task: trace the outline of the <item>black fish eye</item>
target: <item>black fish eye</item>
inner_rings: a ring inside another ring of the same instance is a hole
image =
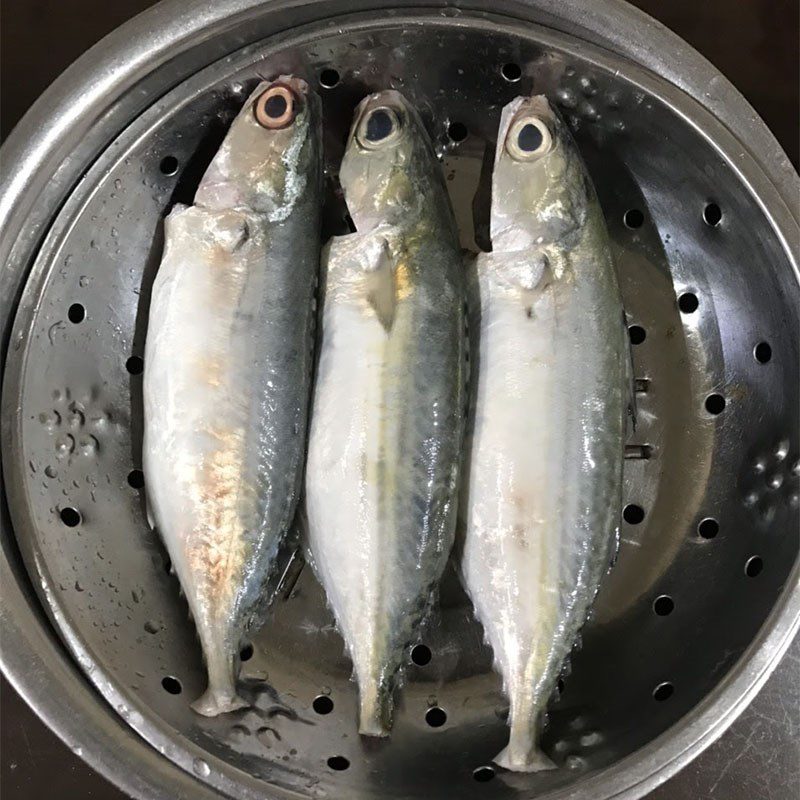
[[[288,105],[286,99],[283,95],[276,94],[276,95],[271,96],[265,101],[264,108],[266,115],[274,119],[278,119],[283,116],[287,109]]]
[[[542,132],[537,126],[531,123],[526,123],[519,131],[517,135],[517,144],[520,151],[527,153],[534,153],[541,147],[544,140]]]
[[[382,109],[377,109],[372,112],[367,120],[365,132],[365,139],[370,142],[379,142],[391,135],[394,129],[394,120],[386,110]]]

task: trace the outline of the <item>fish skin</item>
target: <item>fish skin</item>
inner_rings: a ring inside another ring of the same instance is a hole
[[[386,736],[391,726],[392,694],[404,649],[414,638],[449,556],[454,536],[456,492],[463,425],[465,385],[464,288],[457,232],[439,167],[419,115],[398,92],[388,91],[367,97],[358,108],[339,176],[357,232],[331,240],[323,256],[323,272],[327,277],[306,474],[306,500],[312,562],[326,593],[353,663],[360,694],[359,727],[361,735]],[[403,125],[397,140],[372,149],[363,148],[358,138],[376,108],[390,107]]]
[[[301,106],[292,124],[281,130],[264,129],[256,120],[252,104],[271,84],[262,82],[244,104],[200,183],[193,207],[176,206],[165,220],[165,250],[153,287],[145,352],[143,461],[149,515],[165,543],[197,627],[208,672],[208,690],[191,706],[200,714],[212,716],[249,705],[236,691],[240,643],[253,619],[280,543],[292,521],[301,485],[312,367],[313,302],[320,252],[321,146],[319,102],[302,80],[284,76],[277,81],[291,88]]]
[[[494,759],[501,767],[520,772],[555,768],[538,744],[547,708],[562,666],[586,618],[609,560],[620,522],[623,455],[630,385],[628,336],[623,323],[622,303],[604,220],[586,169],[566,125],[544,97],[517,98],[503,109],[494,167],[491,218],[492,251],[476,257],[480,307],[475,309],[478,371],[470,460],[462,511],[466,524],[460,567],[461,577],[493,651],[510,705],[508,746]],[[505,145],[532,116],[545,123],[555,146],[536,160],[516,161]]]

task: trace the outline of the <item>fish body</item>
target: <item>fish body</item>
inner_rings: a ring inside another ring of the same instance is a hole
[[[149,515],[166,545],[196,625],[208,670],[208,690],[192,707],[199,713],[211,716],[247,705],[236,690],[240,645],[257,607],[279,545],[293,518],[301,484],[311,380],[314,297],[320,250],[321,154],[318,100],[300,80],[287,77],[259,85],[244,105],[202,179],[192,207],[176,206],[165,220],[165,250],[153,287],[145,352],[143,461]]]
[[[535,771],[555,766],[538,746],[546,705],[555,688],[561,667],[585,620],[608,564],[620,517],[623,456],[630,383],[628,337],[623,321],[623,308],[602,213],[578,150],[564,123],[544,97],[517,98],[503,110],[494,167],[491,215],[492,252],[479,255],[476,264],[480,301],[478,373],[466,500],[466,527],[460,566],[462,579],[493,651],[510,703],[510,743],[495,761],[510,770]]]
[[[440,171],[418,113],[397,92],[388,91],[366,98],[358,108],[339,176],[357,232],[333,239],[322,259],[326,285],[306,476],[306,496],[312,560],[351,656],[360,694],[359,730],[363,735],[385,736],[391,725],[392,691],[405,646],[412,641],[447,561],[454,536],[456,489],[463,423],[465,373],[463,280],[457,234]]]

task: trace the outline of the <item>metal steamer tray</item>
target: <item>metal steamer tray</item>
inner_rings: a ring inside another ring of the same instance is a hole
[[[109,133],[101,148],[96,132],[60,155],[65,172],[92,161],[45,221],[33,222],[6,256],[5,269],[24,274],[19,248],[32,255],[22,293],[4,276],[5,301],[18,300],[3,378],[2,453],[8,512],[3,547],[13,568],[17,544],[41,603],[76,662],[123,725],[116,726],[102,701],[62,695],[61,711],[7,649],[22,639],[6,638],[4,656],[10,677],[64,737],[130,791],[142,795],[256,798],[327,797],[599,798],[642,795],[718,736],[763,681],[796,629],[798,615],[798,313],[797,222],[780,199],[791,196],[796,176],[776,188],[763,162],[787,169],[777,153],[755,153],[711,109],[635,60],[549,27],[498,14],[414,9],[355,13],[313,22],[307,6],[290,7],[279,21],[243,24],[245,10],[257,21],[260,8],[239,1],[207,25],[206,46],[159,88],[141,71],[139,104],[111,104],[97,121]],[[438,150],[465,246],[474,248],[472,205],[486,146],[492,147],[502,106],[516,95],[545,92],[559,104],[580,146],[598,191],[613,242],[631,334],[639,416],[625,464],[625,508],[620,551],[550,705],[544,748],[563,769],[536,775],[507,773],[490,762],[505,742],[507,705],[482,632],[451,567],[444,577],[436,610],[409,648],[391,739],[367,742],[356,733],[356,689],[343,645],[313,572],[295,557],[279,582],[268,622],[242,651],[242,684],[254,707],[209,720],[188,709],[206,684],[199,644],[162,544],[146,523],[141,466],[143,356],[150,288],[160,259],[164,215],[175,202],[190,203],[198,181],[242,101],[259,76],[297,73],[316,86],[323,101],[328,187],[325,235],[347,231],[346,210],[332,187],[355,104],[371,90],[397,87],[419,107]],[[134,774],[150,765],[132,729],[164,756],[149,778]],[[59,662],[48,691],[67,691],[75,677]],[[521,16],[550,21],[550,3],[517,5]],[[63,708],[74,702],[76,720],[84,720],[87,701],[98,706],[80,735]],[[614,4],[619,24],[645,27],[645,18]],[[178,14],[173,5],[149,13],[151,25]],[[50,676],[41,656],[53,643],[40,645],[32,662]],[[772,142],[756,118],[757,141]],[[328,17],[343,6],[315,4]],[[130,756],[107,755],[113,741]],[[2,200],[24,191],[7,184]]]

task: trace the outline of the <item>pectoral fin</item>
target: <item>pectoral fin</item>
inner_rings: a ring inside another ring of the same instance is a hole
[[[391,255],[387,244],[384,240],[383,245],[375,255],[374,267],[369,271],[367,279],[369,286],[367,294],[367,300],[384,328],[388,333],[394,322],[397,298],[395,279]]]
[[[347,275],[347,282],[358,282],[359,292],[367,307],[377,318],[387,333],[392,327],[395,316],[398,298],[398,287],[395,272],[395,266],[388,239],[384,236],[372,233],[365,235],[357,233],[333,238],[325,248],[322,259],[324,268],[328,273],[334,270],[338,273]]]

